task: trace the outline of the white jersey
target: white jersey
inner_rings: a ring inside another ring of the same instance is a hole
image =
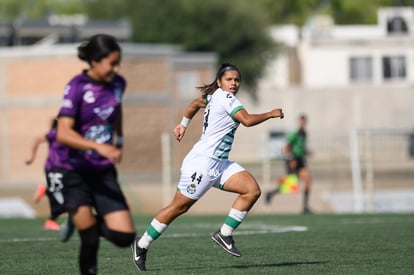
[[[243,108],[241,102],[236,98],[234,94],[224,91],[219,88],[211,95],[207,96],[207,105],[204,112],[204,121],[202,134],[199,141],[193,147],[192,151],[199,154],[216,159],[224,160],[228,159],[229,154],[231,150],[235,133],[240,123],[233,118],[234,114]]]

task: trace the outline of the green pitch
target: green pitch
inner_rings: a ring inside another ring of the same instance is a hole
[[[414,274],[414,214],[366,214],[362,215],[250,215],[238,229],[234,238],[243,255],[239,258],[231,257],[211,241],[210,236],[223,222],[225,216],[198,216],[186,215],[179,218],[171,225],[160,239],[153,243],[148,253],[147,266],[148,274],[326,274]],[[77,234],[67,243],[59,243],[57,232],[44,231],[42,227],[44,219],[0,219],[0,274],[78,274],[77,260],[79,243]],[[129,248],[119,249],[102,239],[99,255],[98,270],[100,274],[137,274]],[[135,216],[138,234],[141,234],[152,217]]]

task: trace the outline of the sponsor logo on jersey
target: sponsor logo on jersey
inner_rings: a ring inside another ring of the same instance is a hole
[[[218,170],[213,168],[214,169],[210,169],[208,172],[208,176],[211,177],[215,178],[216,177],[219,175],[219,171]]]
[[[93,93],[92,91],[88,91],[84,94],[83,99],[84,101],[90,104],[90,103],[94,103],[95,102],[95,98]]]
[[[106,121],[109,116],[113,113],[114,109],[114,107],[110,106],[111,107],[104,108],[102,109],[98,107],[93,109],[93,112],[103,120]]]

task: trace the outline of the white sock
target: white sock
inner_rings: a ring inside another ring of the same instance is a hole
[[[141,237],[138,242],[138,246],[142,248],[148,249],[149,246],[153,240],[147,233],[148,232],[144,232],[144,233]]]
[[[225,224],[224,223],[220,229],[221,234],[225,236],[229,236],[233,234],[232,233],[234,229],[231,227]]]

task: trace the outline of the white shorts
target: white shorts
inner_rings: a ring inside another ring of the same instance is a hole
[[[243,167],[236,163],[228,160],[220,160],[211,158],[191,152],[185,157],[182,164],[180,180],[177,187],[183,195],[191,199],[196,200],[200,199],[211,187],[222,189],[224,184],[232,175],[245,170]]]

